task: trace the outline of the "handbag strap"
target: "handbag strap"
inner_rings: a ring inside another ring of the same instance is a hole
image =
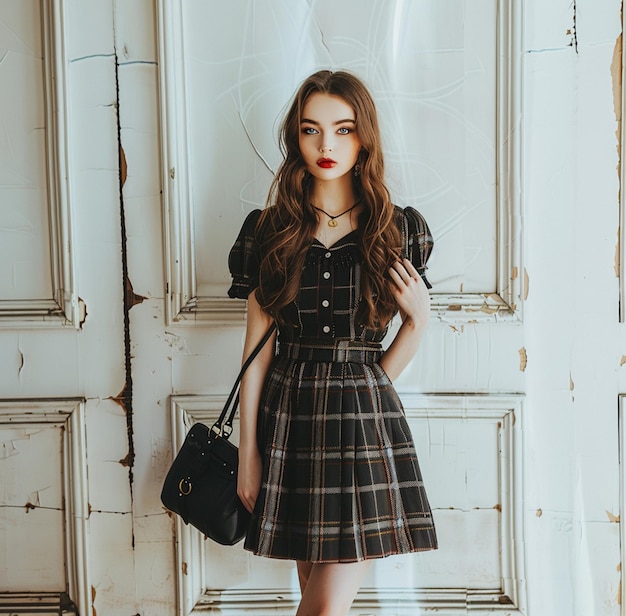
[[[228,439],[232,432],[232,426],[239,402],[239,389],[240,383],[245,372],[250,365],[265,345],[276,329],[276,323],[273,322],[261,340],[243,364],[225,404],[223,409],[219,417],[212,427],[212,431],[218,435]]]

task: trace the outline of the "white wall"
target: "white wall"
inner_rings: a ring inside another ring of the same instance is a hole
[[[417,427],[428,416],[423,391],[463,411],[461,427],[488,407],[476,393],[491,400],[497,410],[507,394],[519,394],[523,402],[507,420],[507,434],[515,434],[515,484],[497,483],[514,492],[510,519],[519,521],[513,543],[521,548],[520,612],[528,616],[619,616],[620,608],[620,516],[624,507],[622,464],[619,445],[626,422],[619,423],[619,394],[626,394],[626,332],[618,317],[624,280],[619,278],[620,162],[616,113],[621,113],[621,51],[614,55],[621,27],[620,0],[523,0],[521,54],[523,73],[510,94],[521,102],[521,114],[513,118],[511,136],[522,148],[508,177],[520,207],[523,244],[517,316],[512,320],[475,319],[440,306],[418,355],[398,384]],[[84,400],[89,512],[85,522],[88,561],[82,602],[101,616],[135,612],[144,616],[168,616],[176,612],[177,592],[187,592],[182,603],[195,604],[194,591],[205,587],[199,549],[233,581],[229,601],[237,602],[237,588],[277,584],[296,586],[292,570],[285,566],[270,570],[239,557],[238,553],[196,543],[185,548],[191,562],[177,562],[173,522],[159,504],[159,489],[171,455],[170,406],[174,395],[179,408],[210,415],[237,370],[243,333],[241,309],[227,326],[189,323],[165,323],[172,302],[164,283],[172,261],[163,222],[172,220],[162,208],[173,193],[168,154],[161,152],[163,99],[159,86],[158,9],[175,3],[138,0],[131,2],[65,1],[71,129],[71,175],[76,293],[87,305],[87,318],[81,329],[16,327],[0,314],[0,409],[8,417],[12,398],[31,398],[36,409],[49,397]],[[113,400],[124,385],[123,317],[115,108],[119,94],[120,141],[128,167],[123,189],[129,279],[142,302],[129,309],[133,392],[132,439],[135,454],[131,486],[124,459],[128,451],[125,410]],[[462,453],[452,458],[431,431],[417,438],[448,465],[440,477],[462,478]],[[466,494],[448,494],[459,510],[448,512],[448,521],[461,514]],[[488,511],[488,536],[505,518]],[[243,211],[235,206],[226,227],[237,228]],[[207,1],[219,21],[223,4]],[[381,569],[379,579],[390,588],[390,572]],[[412,574],[430,566],[424,554]],[[432,488],[446,504],[445,485]],[[222,305],[206,305],[221,317]],[[446,550],[451,536],[445,533],[440,538]],[[407,564],[398,564],[398,575],[406,575]],[[476,473],[477,457],[470,457],[471,471]],[[524,348],[527,358],[525,370],[519,352]],[[14,590],[0,579],[0,591]],[[113,67],[118,60],[117,89]]]
[[[620,467],[618,447],[618,392],[623,392],[626,384],[620,362],[624,349],[624,326],[619,324],[619,280],[616,273],[620,202],[618,138],[614,94],[620,107],[619,70],[614,80],[610,66],[621,30],[620,2],[568,1],[550,2],[526,1],[525,46],[523,195],[529,292],[525,314],[528,361],[526,386],[528,415],[525,426],[526,488],[525,513],[530,614],[619,614],[620,560],[619,519],[620,511]]]

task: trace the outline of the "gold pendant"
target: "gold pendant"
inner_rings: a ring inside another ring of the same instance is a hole
[[[332,227],[336,227],[338,226],[338,222],[334,219],[330,219],[328,222],[328,226]]]

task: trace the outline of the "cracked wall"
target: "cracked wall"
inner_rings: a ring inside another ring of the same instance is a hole
[[[418,356],[397,385],[404,400],[428,391],[466,401],[483,395],[526,394],[523,409],[510,418],[510,431],[522,430],[524,498],[515,513],[524,521],[526,616],[618,616],[621,508],[616,415],[616,394],[626,391],[626,338],[619,322],[615,243],[619,222],[618,146],[622,83],[619,2],[527,0],[524,4],[523,161],[524,266],[510,275],[521,282],[524,322],[507,324],[472,321],[433,323]],[[170,397],[220,396],[237,371],[243,326],[165,325],[164,258],[158,64],[155,4],[144,2],[66,2],[67,79],[71,110],[70,189],[76,241],[77,286],[85,308],[81,329],[0,329],[0,387],[2,399],[83,399],[88,483],[84,519],[89,538],[81,561],[90,613],[173,614],[178,577],[203,585],[195,556],[177,567],[173,547],[174,521],[159,504],[159,489],[172,453]],[[246,3],[223,10],[217,22],[208,3],[189,3],[186,38],[187,51],[199,52],[211,28],[229,40],[214,48],[215,67],[225,79],[237,66],[252,72],[232,88],[206,78],[207,63],[190,67],[193,189],[199,288],[203,293],[225,283],[224,247],[233,237],[245,209],[261,203],[271,168],[277,167],[273,121],[298,78],[291,70],[300,57],[302,72],[311,58],[342,58],[337,39],[359,24],[333,21],[338,9],[329,3],[293,3],[270,26],[257,11],[257,26],[239,18]],[[41,587],[61,596],[68,580],[56,564],[65,559],[62,451],[67,428],[30,426],[23,415],[18,426],[0,424],[0,516],[0,590],[26,585],[32,564],[24,555],[40,550]],[[496,472],[502,419],[483,421],[459,401],[461,421],[453,427],[440,417],[424,422],[411,410],[429,478],[446,477],[437,484],[438,513],[445,510],[470,550],[481,536],[488,544],[469,565],[456,558],[447,569],[450,576],[494,574],[490,554],[499,552],[497,528],[507,507]],[[405,81],[401,67],[421,76],[430,53],[441,77],[456,76],[478,90],[493,58],[463,30],[488,12],[488,2],[448,20],[450,3],[387,3],[398,8],[396,18],[380,19],[363,49],[375,50],[382,63],[369,73],[382,100],[390,82],[418,88],[424,81]],[[0,233],[18,238],[0,267],[0,291],[17,294],[20,283],[46,294],[47,275],[26,277],[27,267],[46,272],[48,248],[38,239],[47,227],[41,154],[41,110],[29,101],[11,123],[4,114],[0,160],[5,165],[0,189],[36,195],[31,209],[0,223]],[[438,236],[452,238],[460,227],[446,198],[461,192],[454,175],[464,164],[454,150],[464,144],[473,122],[465,117],[439,146],[417,125],[402,133],[390,122],[391,173],[397,187],[409,178],[407,194],[435,218]],[[277,594],[294,582],[287,569],[276,572],[232,552],[208,546],[206,568],[242,596],[260,586]],[[0,80],[25,74],[25,81],[41,79],[41,52],[33,36],[0,52]],[[288,38],[302,32],[303,56],[288,55],[275,61],[276,88],[259,87],[259,58],[275,53],[269,32],[284,20],[292,26],[279,29]],[[441,285],[466,262],[455,242],[443,240],[436,265]],[[382,587],[403,576],[432,574],[424,559],[387,571],[381,562],[372,579]],[[407,175],[404,153],[427,154],[435,147],[428,161],[446,172],[432,178]],[[410,47],[403,47],[403,30],[416,7],[428,7],[428,14]],[[445,97],[410,92],[406,109],[433,104],[442,113]],[[226,143],[238,164],[221,168],[212,146]],[[475,63],[451,61],[462,38]],[[243,47],[228,55],[243,22],[248,28]],[[486,176],[469,191],[479,200],[480,190],[495,180]],[[463,294],[472,287],[454,278],[450,288]],[[18,26],[1,13],[6,33]],[[415,66],[397,51],[412,49]],[[453,192],[437,192],[436,177]],[[478,121],[490,119],[484,106]],[[27,12],[39,4],[24,1]]]

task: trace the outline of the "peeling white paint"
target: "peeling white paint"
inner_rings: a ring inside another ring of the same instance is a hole
[[[158,492],[171,455],[170,395],[221,396],[237,371],[242,347],[243,307],[235,308],[227,328],[194,319],[166,326],[166,266],[161,192],[167,182],[190,182],[189,209],[196,225],[173,229],[172,241],[195,251],[187,264],[199,297],[221,297],[227,284],[226,252],[247,210],[263,203],[271,172],[278,164],[274,119],[298,81],[317,66],[343,64],[365,74],[381,107],[390,181],[397,201],[422,208],[439,239],[431,270],[439,292],[449,293],[440,322],[433,320],[418,354],[396,385],[405,401],[424,391],[434,394],[430,412],[409,413],[441,530],[440,553],[378,563],[364,586],[393,601],[398,585],[418,598],[424,584],[463,588],[503,584],[498,572],[503,540],[497,529],[509,518],[498,465],[508,461],[520,476],[508,485],[525,496],[511,502],[524,528],[525,597],[516,613],[533,616],[618,616],[621,551],[616,395],[626,392],[626,330],[619,324],[615,232],[619,225],[616,135],[621,88],[616,81],[615,44],[621,29],[619,0],[524,0],[521,54],[524,58],[522,113],[511,123],[523,143],[523,160],[512,160],[520,180],[524,263],[505,268],[507,281],[519,286],[513,301],[524,308],[523,321],[502,320],[493,288],[498,262],[495,212],[494,93],[493,1],[472,2],[469,12],[461,0],[373,3],[382,13],[370,13],[363,3],[275,2],[272,15],[246,2],[222,5],[216,22],[213,3],[185,1],[184,45],[189,107],[189,162],[160,159],[159,60],[155,12],[163,2],[64,1],[67,93],[71,109],[69,170],[77,288],[84,322],[81,330],[0,330],[0,399],[85,398],[85,459],[89,462],[85,512],[77,511],[73,522],[84,525],[85,546],[64,544],[64,429],[34,427],[28,415],[14,412],[20,426],[0,423],[0,591],[27,588],[37,578],[37,591],[85,588],[84,613],[175,614],[177,591],[186,583],[185,605],[192,606],[209,585],[226,613],[237,614],[247,591],[275,592],[277,615],[298,598],[292,564],[258,562],[241,551],[201,542],[189,547],[184,570],[175,563],[174,520],[162,510]],[[0,190],[15,207],[0,222],[0,299],[52,297],[43,116],[39,2],[24,0],[0,8],[5,35],[0,44],[0,86],[10,93],[27,79],[36,95],[11,99],[0,136]],[[130,493],[127,468],[128,428],[124,409],[113,400],[124,386],[124,364],[117,116],[128,173],[123,187],[129,276],[136,294],[147,299],[129,309],[133,381],[134,491]],[[492,400],[505,391],[525,394],[524,405],[504,432],[497,421],[480,419],[469,401],[479,393]],[[433,409],[443,393],[460,402],[455,415],[439,417]],[[504,457],[499,446],[503,434],[519,434],[524,445]],[[75,551],[75,573],[68,583],[63,565],[67,549]],[[224,302],[200,307],[221,316],[234,305]],[[215,143],[229,145],[223,159],[215,160]],[[24,553],[42,553],[38,568]],[[468,294],[478,290],[476,303],[467,305]]]

